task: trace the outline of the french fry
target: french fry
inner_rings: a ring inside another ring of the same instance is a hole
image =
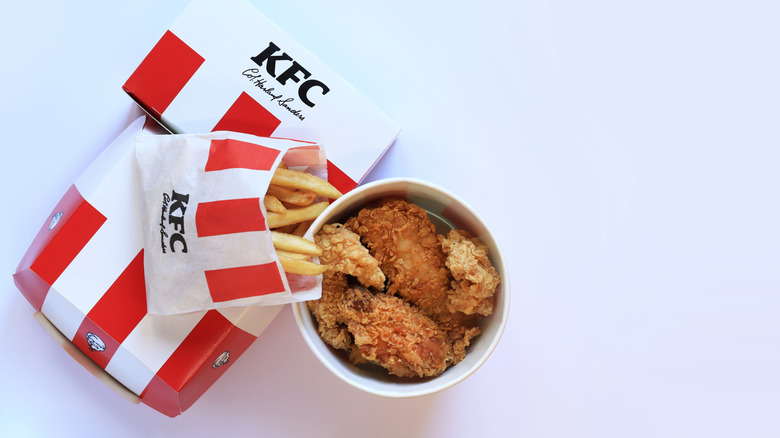
[[[268,186],[267,194],[273,196],[282,202],[299,206],[308,206],[317,198],[318,194],[310,190],[298,189],[272,184]]]
[[[283,226],[271,228],[273,232],[274,231],[288,234],[292,234],[295,229],[297,228],[298,224],[294,223]]]
[[[302,260],[308,261],[311,256],[304,254],[287,251],[279,249],[276,249],[277,256],[281,259]]]
[[[312,276],[319,275],[327,271],[330,267],[329,265],[320,265],[320,264],[308,261],[280,258],[283,269],[286,273],[298,274]]]
[[[302,237],[306,232],[313,222],[313,220],[308,220],[306,221],[300,222],[296,227],[291,233],[291,234]]]
[[[275,231],[271,231],[273,245],[277,250],[281,250],[308,255],[322,255],[322,250],[318,245],[312,241],[295,235],[283,233]]]
[[[269,228],[271,228],[273,244],[280,262],[286,273],[314,276],[322,274],[329,269],[329,265],[321,265],[311,261],[309,257],[323,254],[321,248],[313,242],[302,237],[315,218],[328,206],[328,202],[313,202],[320,196],[336,199],[342,195],[338,190],[325,180],[308,173],[290,170],[282,162],[276,170],[264,198],[264,204],[268,213],[266,218]]]
[[[310,190],[322,196],[333,199],[338,198],[343,194],[329,183],[322,179],[313,175],[303,172],[296,171],[288,169],[281,169],[277,168],[270,183],[286,187]]]
[[[286,213],[286,208],[278,198],[272,195],[266,195],[264,198],[264,204],[268,212],[282,213]]]
[[[267,218],[268,226],[273,229],[291,224],[296,224],[305,221],[315,219],[328,205],[328,201],[323,201],[304,207],[296,209],[287,209],[287,212],[283,214],[279,213],[269,212]]]

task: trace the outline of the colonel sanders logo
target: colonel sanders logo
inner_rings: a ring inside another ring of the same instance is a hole
[[[63,212],[61,211],[56,213],[52,216],[52,217],[49,224],[48,229],[50,232],[55,227],[62,217],[63,216]]]
[[[106,346],[104,342],[96,335],[94,333],[88,332],[86,335],[86,339],[89,346],[90,351],[94,351],[101,352],[105,350]]]
[[[212,366],[212,368],[217,368],[228,363],[229,359],[230,353],[229,351],[225,351],[219,356],[217,358],[214,362]]]

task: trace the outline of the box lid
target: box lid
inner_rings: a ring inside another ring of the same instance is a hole
[[[329,181],[343,192],[353,189],[398,135],[400,128],[361,94],[252,6],[242,0],[195,0],[165,33],[124,85],[123,89],[150,114],[174,133],[199,133],[220,130],[236,131],[262,136],[286,137],[317,142],[325,148],[329,161]]]

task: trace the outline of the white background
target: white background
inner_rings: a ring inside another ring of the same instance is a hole
[[[717,1],[685,0],[393,1],[252,1],[262,11],[404,127],[399,139],[367,179],[406,175],[433,181],[461,196],[481,214],[499,240],[509,264],[512,290],[511,316],[503,339],[487,363],[466,381],[437,395],[403,400],[377,398],[342,384],[315,359],[303,342],[287,307],[245,355],[185,414],[172,420],[143,405],[133,405],[104,387],[55,344],[32,317],[33,309],[13,285],[11,274],[51,209],[79,174],[139,112],[120,87],[187,4],[182,0],[117,2],[12,2],[0,15],[0,132],[3,148],[0,171],[3,192],[0,326],[3,357],[0,361],[0,436],[319,436],[711,437],[780,437],[780,205],[778,167],[780,163],[780,25],[780,6],[772,0]]]

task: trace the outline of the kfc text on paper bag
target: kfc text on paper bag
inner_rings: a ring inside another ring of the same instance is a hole
[[[281,306],[236,307],[168,316],[148,314],[144,283],[143,244],[138,212],[141,206],[134,150],[134,137],[141,133],[145,121],[143,117],[130,124],[88,168],[68,190],[47,219],[18,266],[14,279],[17,286],[32,305],[100,369],[104,370],[147,405],[169,416],[176,416],[191,406],[241,355],[281,310]]]
[[[141,221],[144,240],[144,265],[149,313],[172,314],[239,306],[284,304],[320,298],[321,276],[286,274],[274,248],[263,199],[277,167],[284,161],[286,168],[326,177],[326,158],[320,147],[313,143],[287,139],[266,138],[242,133],[220,131],[206,134],[185,134],[136,137],[135,143],[143,200]]]
[[[150,114],[174,133],[201,133],[219,130],[242,132],[260,136],[293,138],[317,142],[325,149],[329,162],[328,174],[330,182],[344,193],[354,188],[397,136],[400,128],[352,87],[252,6],[242,0],[195,0],[183,13],[158,42],[123,86],[124,90]]]

